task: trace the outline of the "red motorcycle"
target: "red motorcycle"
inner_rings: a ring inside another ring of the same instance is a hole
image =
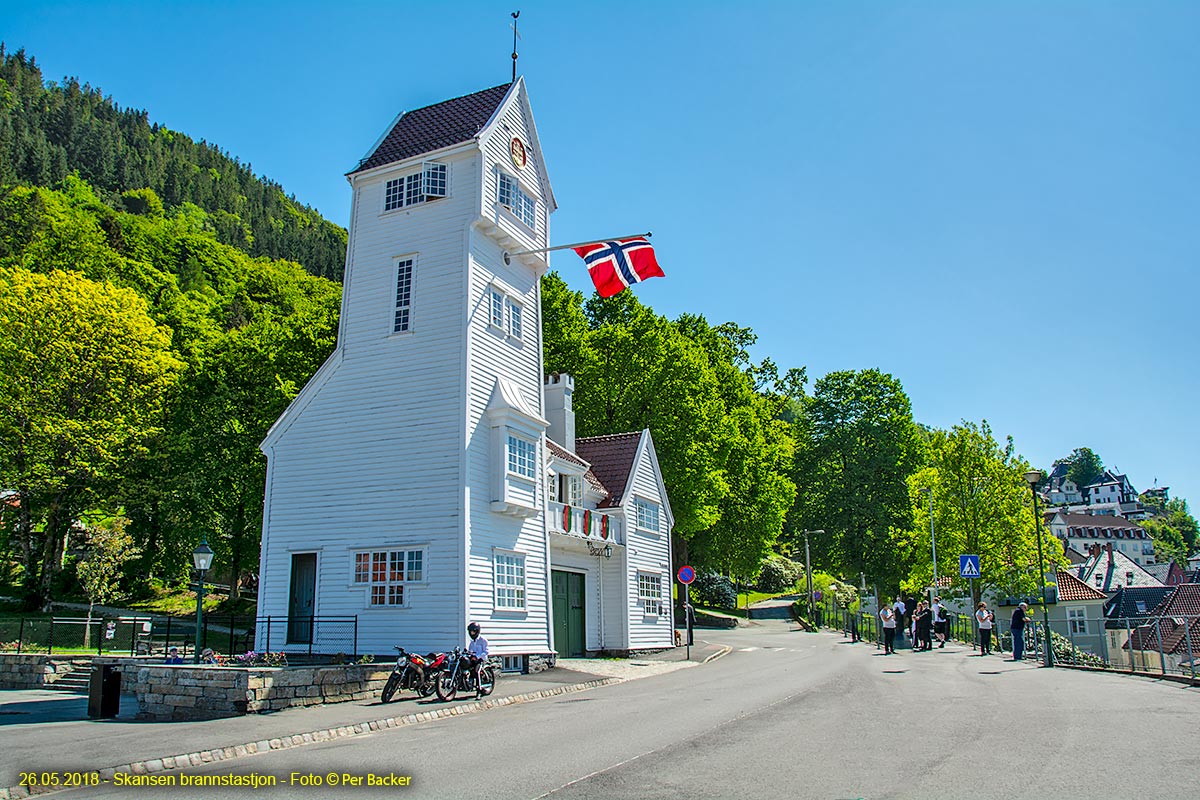
[[[447,657],[446,653],[430,653],[424,656],[407,652],[402,648],[397,646],[398,656],[396,664],[381,693],[381,701],[386,704],[392,701],[397,691],[404,689],[413,691],[419,696],[424,698],[433,694],[436,688],[439,675],[446,667]]]

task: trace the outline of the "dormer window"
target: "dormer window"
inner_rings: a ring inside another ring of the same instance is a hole
[[[420,171],[404,176],[388,180],[385,186],[385,198],[384,211],[390,211],[447,196],[447,168],[445,164],[434,162],[426,162]]]
[[[507,208],[530,229],[535,228],[535,215],[536,201],[522,189],[516,179],[504,173],[500,173],[498,184],[498,202]]]

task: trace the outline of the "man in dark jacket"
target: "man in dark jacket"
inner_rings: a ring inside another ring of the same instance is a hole
[[[1013,661],[1019,661],[1023,658],[1025,645],[1024,636],[1024,631],[1027,619],[1027,603],[1023,602],[1014,610],[1010,625],[1013,642]]]

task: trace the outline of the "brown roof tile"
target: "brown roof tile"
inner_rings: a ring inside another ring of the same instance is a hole
[[[504,84],[492,88],[404,113],[374,150],[353,169],[350,174],[392,163],[468,141],[478,135],[505,97],[512,84]]]
[[[591,463],[593,472],[611,495],[605,505],[611,506],[619,504],[628,489],[627,485],[642,434],[637,432],[580,438],[576,440],[576,451],[579,456]]]
[[[1068,571],[1057,571],[1058,596],[1060,600],[1069,601],[1092,600],[1107,600],[1107,595],[1085,583]]]

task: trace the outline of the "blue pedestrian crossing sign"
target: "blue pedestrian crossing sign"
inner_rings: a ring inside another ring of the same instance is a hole
[[[980,561],[978,555],[965,555],[960,555],[960,577],[965,578],[976,579],[980,577]]]

